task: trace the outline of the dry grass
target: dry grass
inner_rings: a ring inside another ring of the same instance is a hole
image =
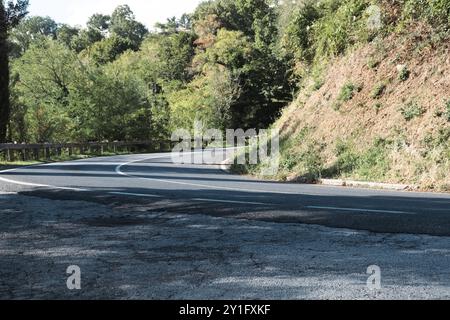
[[[419,27],[407,36],[393,35],[376,43],[369,44],[331,62],[323,77],[323,85],[317,90],[312,79],[295,102],[286,109],[277,124],[285,138],[289,140],[296,136],[303,128],[309,128],[309,134],[302,141],[319,141],[323,146],[322,154],[326,166],[332,166],[336,161],[335,149],[337,141],[351,141],[358,152],[363,152],[377,139],[385,139],[392,142],[386,155],[390,163],[390,169],[377,179],[384,182],[401,183],[415,183],[422,189],[433,189],[446,191],[450,190],[450,155],[447,150],[449,143],[442,142],[424,146],[424,140],[432,136],[439,140],[443,130],[450,130],[450,123],[445,117],[436,115],[450,98],[450,53],[449,42],[435,47],[431,44],[427,45],[426,31]],[[339,99],[340,92],[347,83],[361,84],[361,88],[349,101],[341,101],[338,109],[332,107]],[[410,103],[416,103],[423,109],[423,113],[408,120],[402,114],[401,108]],[[306,143],[300,142],[289,145],[289,154],[302,153]],[[405,65],[411,73],[406,81],[399,80],[399,69]],[[387,84],[382,93],[378,95],[374,101],[373,90],[381,83]],[[300,172],[294,170],[286,175],[294,175]],[[420,45],[420,50],[415,49]]]

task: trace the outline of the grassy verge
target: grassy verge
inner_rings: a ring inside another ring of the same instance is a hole
[[[119,155],[133,154],[134,153],[119,152],[115,153],[109,152],[105,152],[101,153],[79,154],[72,155],[64,154],[60,156],[53,156],[46,160],[42,160],[36,161],[33,160],[29,161],[12,161],[10,162],[0,159],[0,170],[6,170],[16,168],[24,167],[34,165],[59,162],[79,160],[92,158],[99,157],[103,157]]]
[[[422,154],[412,157],[401,147],[404,143],[395,138],[389,139],[376,139],[362,148],[357,146],[356,142],[351,139],[347,140],[338,140],[332,149],[328,146],[322,145],[309,137],[307,131],[282,139],[280,157],[280,166],[277,173],[269,177],[263,177],[259,175],[265,164],[251,165],[232,165],[231,169],[233,173],[256,176],[260,178],[303,183],[314,183],[324,178],[339,179],[346,179],[369,182],[392,183],[402,183],[418,186],[420,190],[429,191],[450,192],[447,176],[450,171],[450,128],[424,139]],[[411,162],[410,167],[399,167],[397,163],[399,158],[404,162]],[[434,177],[429,177],[428,168],[434,168]]]
[[[16,161],[12,162],[0,161],[0,171],[3,170],[5,170],[15,168],[28,166],[42,163],[43,162],[35,161]]]

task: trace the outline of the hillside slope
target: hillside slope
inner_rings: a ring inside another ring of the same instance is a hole
[[[345,55],[331,61],[319,80],[310,78],[295,101],[285,109],[281,117],[275,124],[282,132],[282,156],[281,167],[277,179],[293,181],[310,181],[320,177],[347,178],[372,181],[410,184],[424,190],[450,191],[450,42],[433,42],[423,37],[424,30],[416,30],[404,35],[394,35],[354,49]]]

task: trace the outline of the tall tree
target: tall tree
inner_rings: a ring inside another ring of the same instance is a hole
[[[116,8],[112,14],[109,26],[109,32],[114,33],[120,37],[128,40],[131,42],[133,50],[138,50],[141,44],[148,32],[145,26],[141,23],[137,21],[134,14],[128,5],[121,5]]]
[[[108,15],[98,14],[94,14],[94,15],[90,17],[87,23],[87,27],[100,33],[104,36],[105,36],[109,28],[111,17]]]
[[[76,40],[79,35],[80,31],[78,28],[65,24],[60,24],[58,27],[56,37],[58,41],[66,45],[67,47],[79,52],[83,49],[76,48],[76,41],[74,44],[74,40],[75,38]]]
[[[23,54],[29,47],[31,43],[39,38],[44,37],[49,37],[55,39],[57,34],[58,26],[56,22],[49,17],[34,16],[25,19],[15,28],[10,32],[9,37],[10,43],[13,47],[14,52],[10,52],[12,57],[17,57]]]
[[[9,57],[8,34],[9,29],[15,26],[27,15],[28,0],[23,0],[9,1],[5,2],[2,0],[0,2],[0,142],[6,142],[7,136],[7,131],[10,115],[10,109],[9,76]]]

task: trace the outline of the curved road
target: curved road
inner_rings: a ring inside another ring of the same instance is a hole
[[[442,194],[399,192],[269,182],[225,173],[218,165],[190,165],[172,164],[171,154],[145,154],[107,157],[34,166],[9,170],[0,172],[0,185],[9,190],[46,198],[84,200],[105,202],[141,202],[170,211],[191,214],[199,213],[217,216],[222,216],[269,221],[313,224],[378,232],[425,234],[444,236],[450,236],[450,195]]]

